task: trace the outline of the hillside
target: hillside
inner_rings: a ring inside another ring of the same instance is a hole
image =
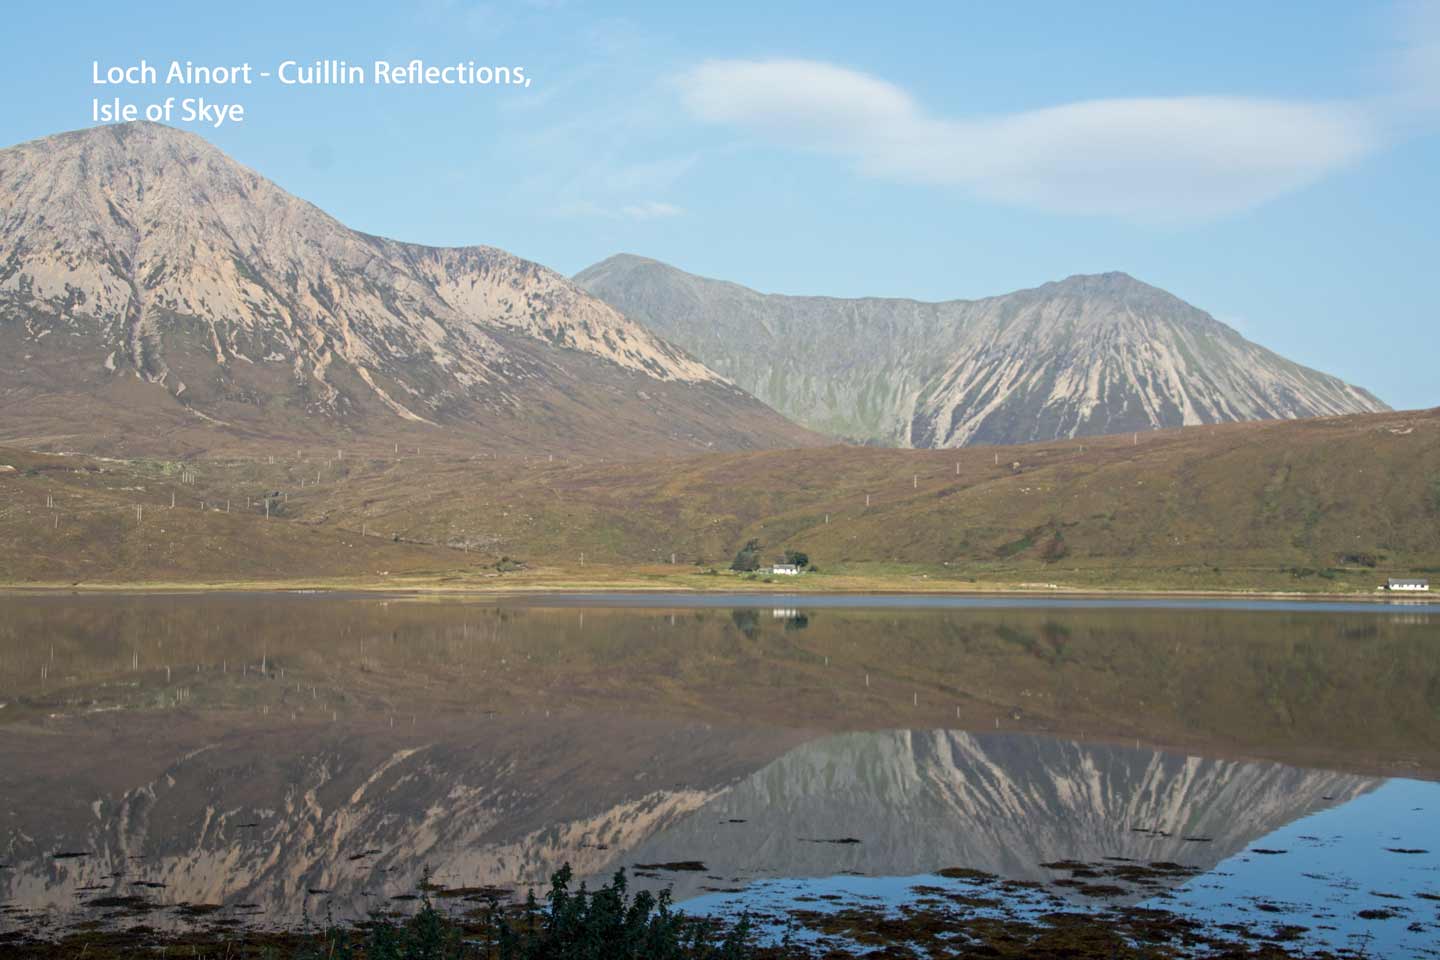
[[[187,467],[159,461],[91,462],[77,473],[78,458],[31,459],[2,450],[0,471],[0,536],[19,548],[0,557],[0,579],[149,580],[215,568],[215,551],[188,548],[188,531],[172,547],[189,558],[162,568],[143,558],[128,564],[102,544],[133,542],[133,504],[143,502],[165,524],[172,492],[192,514],[187,529],[229,539],[231,553],[244,554],[279,536],[347,537],[367,550],[419,550],[412,567],[452,570],[460,585],[504,556],[525,561],[530,571],[511,576],[588,577],[598,584],[641,567],[687,579],[672,585],[720,589],[736,581],[700,571],[726,567],[740,544],[758,538],[767,558],[786,548],[804,549],[823,571],[793,588],[865,587],[837,576],[896,576],[914,585],[1056,583],[1061,585],[1370,592],[1386,573],[1440,572],[1440,410],[1312,420],[1232,424],[996,449],[913,451],[847,447],[712,455],[620,463],[589,459],[444,456],[213,461]],[[321,569],[374,577],[369,552],[326,557]],[[53,523],[69,531],[72,516],[94,516],[107,534],[86,533],[57,547]],[[225,498],[251,503],[243,518],[213,512]],[[281,495],[270,520],[260,510],[259,490]],[[195,483],[180,484],[180,469],[195,470]],[[298,552],[287,569],[305,569]]]
[[[1001,296],[934,303],[886,298],[843,299],[762,294],[735,284],[692,275],[657,261],[621,254],[590,267],[575,276],[576,283],[650,329],[679,345],[797,422],[836,437],[897,446],[932,447],[1019,443],[1234,421],[1326,416],[1388,409],[1371,393],[1292,362],[1247,340],[1211,316],[1166,292],[1119,273],[1076,277]]]
[[[67,133],[0,150],[0,440],[24,447],[140,455],[246,450],[272,454],[314,444],[380,450],[398,443],[456,450],[549,450],[658,453],[803,445],[814,439],[703,365],[549,270],[491,247],[433,248],[358,233],[230,159],[198,136],[139,122]]]

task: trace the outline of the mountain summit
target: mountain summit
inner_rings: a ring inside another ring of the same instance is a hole
[[[1389,409],[1369,392],[1279,357],[1184,301],[1121,272],[1084,275],[993,298],[929,303],[906,299],[801,297],[763,294],[732,283],[695,276],[654,260],[619,254],[576,275],[579,285],[693,354],[783,413],[816,430],[867,442],[920,447],[1001,444],[1240,420],[1298,418]]]
[[[82,448],[205,448],[219,444],[424,435],[427,441],[502,449],[682,450],[804,444],[812,439],[703,365],[549,270],[491,247],[433,248],[358,233],[240,165],[196,135],[139,122],[61,134],[0,151],[0,434],[10,439]]]

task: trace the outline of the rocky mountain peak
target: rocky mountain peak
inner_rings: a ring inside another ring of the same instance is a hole
[[[292,434],[298,429],[386,430],[405,424],[490,431],[495,413],[545,429],[544,418],[565,409],[572,420],[598,415],[602,402],[574,403],[597,382],[616,378],[714,389],[739,403],[749,403],[724,378],[554,272],[493,247],[433,248],[358,233],[228,157],[198,136],[155,124],[137,123],[67,133],[0,150],[0,334],[17,366],[14,379],[36,387],[84,383],[83,393],[112,392],[128,377],[168,393],[169,409],[222,427],[263,414],[267,433]],[[683,449],[719,442],[713,429],[693,433],[678,408],[646,415],[654,430],[684,439]],[[742,447],[772,440],[741,438],[744,426],[720,427],[713,401],[697,400],[695,412]],[[578,365],[597,364],[589,387],[562,385],[568,401],[540,400],[537,393],[578,375]],[[803,433],[753,403],[754,414],[794,441]],[[612,387],[631,397],[646,391],[614,381]],[[536,402],[540,423],[524,408]]]
[[[887,298],[852,299],[767,295],[626,254],[600,262],[574,278],[586,289],[688,350],[785,414],[814,429],[854,440],[923,447],[1011,443],[1240,420],[1309,417],[1389,409],[1369,392],[1285,359],[1249,341],[1202,310],[1123,272],[1077,275],[1030,289],[984,299],[935,302]]]

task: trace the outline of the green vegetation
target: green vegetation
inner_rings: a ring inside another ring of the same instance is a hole
[[[421,909],[405,922],[379,917],[356,929],[333,927],[284,952],[273,947],[265,954],[278,960],[285,954],[297,960],[744,960],[752,956],[750,919],[744,916],[722,933],[713,922],[690,918],[673,908],[668,889],[657,896],[645,891],[631,895],[623,868],[611,881],[592,893],[583,884],[572,890],[573,873],[568,865],[553,875],[546,906],[541,907],[532,890],[522,908],[503,909],[496,904],[465,921],[443,916],[434,906],[428,882],[422,886]]]
[[[161,934],[142,926],[125,931],[95,930],[73,933],[57,941],[30,939],[18,933],[0,935],[7,955],[41,958],[79,956],[98,958],[174,953],[185,957],[254,957],[260,960],[745,960],[757,956],[747,915],[730,924],[689,917],[673,907],[669,891],[630,893],[624,869],[596,891],[572,888],[573,874],[568,864],[554,875],[543,908],[532,890],[523,906],[502,906],[496,892],[488,907],[457,916],[438,911],[433,897],[453,893],[422,883],[419,910],[407,919],[379,915],[353,927],[330,924],[319,930],[210,932],[194,934]]]
[[[746,573],[759,570],[761,564],[760,557],[760,542],[756,539],[751,539],[738,551],[730,566],[731,571]]]
[[[646,891],[630,896],[623,868],[609,882],[591,895],[583,885],[571,892],[572,874],[568,865],[553,876],[547,911],[539,909],[532,891],[520,918],[512,921],[501,916],[498,929],[499,956],[504,960],[635,960],[740,960],[750,956],[750,920],[743,916],[719,938],[712,923],[689,918],[673,909],[668,889],[655,896]]]

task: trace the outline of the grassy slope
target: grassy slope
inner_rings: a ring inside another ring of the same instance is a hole
[[[214,492],[181,483],[178,471],[165,475],[153,464],[31,454],[0,450],[0,464],[17,468],[0,476],[0,581],[90,582],[95,581],[227,582],[300,578],[362,577],[382,580],[386,574],[427,573],[455,567],[458,559],[431,547],[366,540],[339,528],[305,526],[279,518],[265,520],[263,507],[247,510],[243,505],[246,494],[237,492],[228,514],[222,498],[201,509],[199,499]],[[168,509],[174,491],[178,507]]]
[[[196,465],[198,484],[176,488],[173,467],[153,462],[108,463],[108,473],[0,477],[0,529],[23,549],[0,560],[0,579],[39,578],[189,579],[205,568],[207,577],[372,576],[375,571],[471,570],[503,554],[529,561],[536,584],[612,580],[617,566],[643,580],[661,573],[637,568],[676,561],[671,584],[734,586],[733,579],[698,576],[694,565],[724,567],[739,544],[755,536],[770,553],[785,547],[805,549],[825,573],[805,581],[809,587],[917,584],[917,579],[1128,587],[1369,592],[1386,572],[1440,571],[1440,410],[1292,422],[1238,424],[1089,440],[955,451],[923,451],[841,447],[624,462],[538,458],[409,458],[329,461],[207,461]],[[171,488],[186,498],[243,498],[265,488],[288,492],[284,522],[204,514],[205,525],[173,538],[168,553],[119,530],[127,498],[168,505]],[[101,544],[124,543],[134,566],[87,539],[54,543],[45,529],[44,492],[53,488],[99,514],[118,511],[121,519],[94,520]],[[387,539],[352,536],[364,528]],[[0,459],[24,467],[18,454]]]

